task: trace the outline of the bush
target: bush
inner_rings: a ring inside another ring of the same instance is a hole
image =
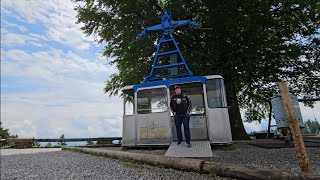
[[[315,134],[319,133],[319,131],[320,125],[318,121],[316,120],[313,121],[309,119],[310,120],[305,121],[304,123],[305,127],[304,130],[304,134]]]
[[[47,144],[46,144],[45,148],[49,148],[53,146],[52,145],[50,142]]]
[[[64,146],[68,145],[66,144],[64,135],[63,133],[60,137],[61,141],[59,142],[58,143],[59,146]]]
[[[2,123],[0,120],[0,139],[6,139],[5,141],[0,141],[0,147],[9,147],[14,146],[14,143],[13,142],[9,142],[7,139],[10,138],[18,138],[18,136],[16,135],[12,135],[9,133],[9,129],[4,129],[4,127],[2,127]]]
[[[93,141],[89,140],[90,141],[87,141],[86,145],[89,146],[93,146],[95,143]]]

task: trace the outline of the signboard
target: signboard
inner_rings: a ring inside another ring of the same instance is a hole
[[[167,139],[168,137],[168,132],[165,127],[160,127],[153,121],[154,122],[150,123],[148,127],[140,127],[140,138],[141,140],[154,139]]]
[[[192,128],[205,128],[206,126],[206,122],[204,117],[202,116],[191,116],[190,118],[189,127]]]
[[[149,130],[146,128],[140,128],[140,138],[141,140],[154,139],[166,139],[168,137],[168,133],[167,130]]]

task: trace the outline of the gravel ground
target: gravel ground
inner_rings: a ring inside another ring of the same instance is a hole
[[[209,160],[219,162],[228,163],[258,167],[276,169],[300,172],[300,169],[295,150],[294,148],[287,148],[269,149],[261,148],[249,145],[245,143],[236,144],[237,149],[232,151],[213,151],[215,156]],[[307,151],[310,162],[312,168],[315,173],[320,173],[320,147],[313,147],[311,148],[307,148]]]
[[[10,155],[8,153],[5,155],[6,150],[1,152],[1,180],[14,179],[30,179],[34,180],[41,179],[96,179],[94,180],[103,179],[179,179],[192,179],[196,180],[201,179],[226,179],[228,178],[212,177],[208,175],[171,169],[157,167],[144,164],[136,164],[128,162],[85,154],[66,151],[60,151],[35,153],[35,149],[24,149],[25,152],[21,153],[21,150],[14,150],[15,152]]]
[[[239,141],[234,143],[236,149],[227,151],[213,150],[213,158],[204,158],[204,159],[216,162],[232,164],[245,165],[254,167],[258,167],[274,169],[279,169],[283,170],[290,171],[300,172],[300,168],[296,157],[296,153],[294,148],[287,148],[269,149],[261,148],[254,146],[248,145],[249,142],[262,142],[279,143],[283,143],[283,141],[275,140],[253,140],[249,141]],[[320,173],[320,147],[313,147],[311,148],[307,148],[309,159],[314,172]],[[167,149],[151,150],[153,149],[128,149],[127,151],[132,152],[153,154],[164,155]],[[105,149],[116,150],[121,150],[121,147],[109,147]]]
[[[10,179],[212,179],[209,175],[180,171],[141,164],[135,164],[118,160],[67,151],[60,151],[60,149],[27,149],[19,150],[11,149],[1,150],[1,180]],[[223,163],[235,164],[266,168],[279,169],[290,171],[300,171],[294,148],[266,149],[248,145],[248,142],[254,141],[242,141],[240,142],[235,142],[236,149],[227,151],[213,150],[214,158],[205,158],[208,160]],[[314,148],[307,148],[308,155],[314,172],[320,173],[320,147]],[[125,151],[131,152],[164,155],[167,149],[126,149]],[[105,149],[122,151],[122,147],[109,147]],[[276,142],[282,143],[281,141],[268,140],[273,143]],[[216,177],[214,179],[228,179],[226,178]],[[263,141],[261,140],[253,140],[256,141]]]

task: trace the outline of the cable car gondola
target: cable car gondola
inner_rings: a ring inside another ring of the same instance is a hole
[[[228,144],[232,143],[232,138],[229,119],[228,110],[223,77],[219,75],[199,76],[194,76],[188,67],[176,42],[173,36],[174,29],[185,26],[191,28],[200,27],[201,23],[191,20],[186,20],[172,21],[170,12],[165,10],[161,16],[161,24],[146,28],[137,36],[144,37],[151,32],[163,32],[162,36],[159,41],[151,72],[145,79],[143,83],[124,87],[122,90],[124,97],[124,107],[122,145],[127,147],[132,146],[147,146],[170,145],[172,141],[177,141],[174,119],[170,109],[170,99],[174,92],[174,86],[179,85],[185,94],[191,99],[192,105],[192,109],[190,115],[190,123],[191,141],[210,141],[211,144]],[[170,64],[164,64],[162,58],[170,57]],[[170,74],[164,75],[163,70],[171,72]]]

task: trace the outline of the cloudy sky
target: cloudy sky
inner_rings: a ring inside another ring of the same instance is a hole
[[[95,36],[86,37],[80,29],[81,24],[76,24],[76,12],[74,11],[75,3],[68,0],[1,0],[1,120],[5,128],[9,128],[13,134],[17,134],[21,137],[30,137],[55,138],[64,133],[66,137],[94,137],[121,136],[122,120],[122,103],[119,97],[110,97],[103,93],[104,83],[112,73],[116,72],[116,68],[107,64],[108,60],[100,55],[104,44],[98,45],[94,42]],[[301,107],[304,118],[320,119],[320,105],[318,104],[315,109]],[[266,129],[266,122],[261,124],[245,123],[247,131]]]

